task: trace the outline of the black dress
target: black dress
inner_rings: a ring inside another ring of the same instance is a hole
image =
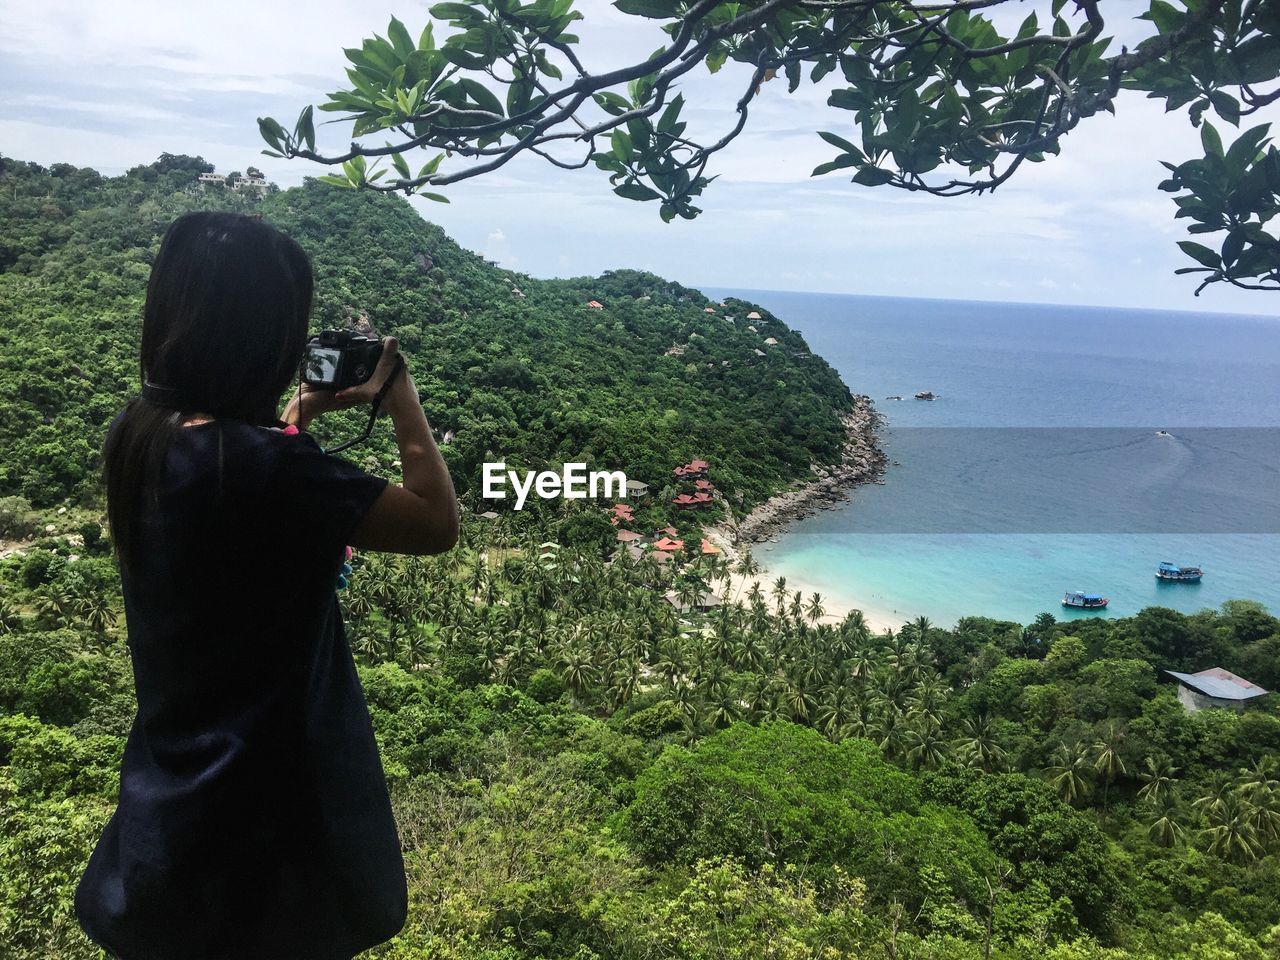
[[[343,628],[335,591],[348,536],[388,483],[322,451],[310,436],[228,420],[183,428],[168,453],[156,507],[145,514],[145,556],[122,586],[139,705],[122,760],[119,804],[90,859],[75,898],[76,915],[91,938],[121,960],[343,960],[396,934],[406,918],[406,890],[401,852],[372,727]]]

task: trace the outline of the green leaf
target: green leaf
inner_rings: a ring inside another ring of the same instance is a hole
[[[1238,126],[1240,115],[1240,104],[1234,97],[1218,89],[1210,95],[1211,103],[1218,115],[1231,124]]]
[[[1232,265],[1238,260],[1244,248],[1245,236],[1242,231],[1231,231],[1223,243],[1221,254],[1222,262],[1227,265]]]
[[[853,178],[853,182],[869,186],[878,186],[888,183],[893,180],[894,174],[887,170],[874,166],[867,165],[860,168],[858,172]]]
[[[622,12],[632,15],[655,19],[668,19],[675,16],[672,3],[661,0],[615,0],[613,5]]]
[[[647,201],[661,199],[661,194],[637,182],[621,184],[613,189],[616,194],[627,199],[639,201]]]
[[[504,115],[502,105],[495,94],[479,82],[469,77],[461,77],[456,81],[468,96],[480,109],[500,116]]]
[[[1217,268],[1221,266],[1221,259],[1218,253],[1203,245],[1192,241],[1179,241],[1178,245],[1183,252],[1204,266],[1212,268]]]
[[[420,178],[434,174],[438,169],[445,156],[443,152],[424,164],[417,175]]]
[[[300,140],[305,143],[308,149],[314,151],[315,147],[315,133],[312,106],[308,105],[301,113],[295,127],[295,136]]]
[[[317,179],[321,182],[344,188],[354,188],[352,182],[345,177],[333,175],[322,175]]]
[[[623,96],[611,91],[601,91],[594,94],[593,98],[597,104],[608,113],[614,116],[619,116],[631,109],[631,104]]]
[[[1201,133],[1202,144],[1207,156],[1214,156],[1220,158],[1224,157],[1224,151],[1221,137],[1215,128],[1207,120],[1202,124]]]
[[[611,145],[613,155],[618,159],[625,162],[630,159],[632,152],[632,144],[631,139],[627,132],[619,128],[615,129],[611,132]]]
[[[396,53],[403,59],[416,50],[417,46],[413,41],[405,25],[397,18],[392,16],[388,29],[388,36]]]
[[[860,161],[849,155],[844,155],[832,161],[827,162],[815,167],[811,174],[812,177],[820,176],[838,169],[842,169],[857,165]]]
[[[429,192],[420,192],[417,195],[435,202],[446,203],[450,203],[449,198],[442,194]]]
[[[1233,144],[1226,154],[1225,160],[1227,167],[1238,175],[1243,174],[1247,167],[1256,160],[1269,130],[1270,124],[1263,124],[1252,128],[1241,135]]]
[[[392,162],[396,170],[405,181],[413,178],[408,163],[401,153],[395,153],[391,155]]]
[[[286,135],[282,126],[275,119],[268,117],[259,117],[258,122],[260,134],[267,143],[279,150],[284,151],[284,140]]]
[[[1150,10],[1140,18],[1152,20],[1162,35],[1171,34],[1181,27],[1186,15],[1164,0],[1153,0]]]
[[[477,11],[468,4],[457,2],[445,2],[432,5],[428,10],[434,19],[444,21],[464,21],[478,16]]]
[[[851,142],[833,133],[819,130],[818,134],[821,138],[830,144],[837,147],[860,161],[865,158],[863,151]]]

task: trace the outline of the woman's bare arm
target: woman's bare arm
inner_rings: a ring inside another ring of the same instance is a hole
[[[406,366],[399,375],[380,406],[391,416],[399,448],[404,484],[389,484],[365,515],[351,536],[351,545],[362,549],[418,555],[445,552],[457,542],[459,525],[457,502],[452,481],[419,401],[415,386]],[[326,411],[352,408],[370,402],[395,369],[398,344],[394,337],[383,338],[383,355],[368,382],[336,393],[305,386],[290,400],[281,419],[304,430],[314,417]]]
[[[451,477],[436,444],[407,367],[382,402],[393,422],[402,465],[403,485],[390,484],[369,510],[352,535],[352,547],[418,555],[445,552],[456,544],[459,532],[457,500]]]

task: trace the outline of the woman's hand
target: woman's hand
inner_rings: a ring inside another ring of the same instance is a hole
[[[330,411],[347,409],[371,402],[394,368],[398,349],[398,341],[393,337],[383,338],[383,352],[375,369],[369,380],[364,383],[338,392],[302,383],[298,392],[289,402],[281,418],[284,422],[293,424],[300,429],[305,429],[319,415]]]
[[[371,402],[395,369],[398,352],[398,340],[394,337],[389,336],[382,339],[383,351],[372,375],[365,383],[348,388],[333,395],[333,409],[346,409]]]

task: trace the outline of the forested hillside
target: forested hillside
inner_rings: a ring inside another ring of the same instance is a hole
[[[459,547],[437,558],[361,555],[342,602],[392,792],[409,879],[410,915],[403,933],[368,957],[416,960],[1272,960],[1280,954],[1280,715],[1272,694],[1243,710],[1185,710],[1165,672],[1223,667],[1272,690],[1280,683],[1280,620],[1243,600],[1190,616],[1156,607],[1129,618],[1017,624],[970,616],[946,630],[921,618],[876,635],[858,613],[832,623],[819,596],[739,584],[722,555],[608,555],[615,531],[598,504],[556,500],[521,513],[465,517]],[[135,705],[125,622],[93,469],[102,428],[137,382],[132,353],[147,262],[159,234],[177,212],[204,204],[260,210],[309,245],[321,274],[320,319],[363,314],[405,343],[436,427],[457,432],[447,454],[464,482],[489,451],[517,462],[586,456],[649,480],[694,455],[711,460],[717,485],[750,501],[835,453],[847,390],[775,317],[743,324],[749,304],[709,305],[696,293],[645,274],[621,272],[593,280],[541,282],[496,269],[453,245],[403,203],[314,185],[253,200],[191,189],[198,163],[169,157],[120,178],[4,162],[1,229],[0,536],[25,540],[0,552],[0,959],[101,960],[71,915],[72,890],[117,796],[117,768]],[[361,453],[390,468],[387,437]],[[745,553],[732,570],[753,572]]]
[[[849,407],[849,392],[826,362],[810,353],[802,338],[773,317],[748,322],[749,304],[714,305],[699,293],[651,275],[628,270],[571,281],[540,281],[498,268],[459,247],[400,198],[343,190],[316,182],[256,199],[196,181],[210,166],[195,158],[167,156],[114,179],[63,164],[47,168],[0,158],[0,319],[0,495],[19,495],[41,508],[69,496],[94,497],[96,454],[109,419],[137,389],[136,353],[145,283],[162,233],[175,216],[192,209],[239,209],[260,214],[295,237],[312,255],[317,272],[316,329],[367,319],[379,333],[399,337],[435,427],[455,436],[445,450],[461,493],[477,484],[481,461],[501,459],[526,468],[570,460],[616,470],[661,487],[674,466],[698,456],[715,464],[719,487],[750,505],[788,480],[808,474],[810,464],[837,461],[842,434],[838,414]],[[389,462],[394,448],[386,433],[360,452]],[[359,416],[329,428],[354,433]]]

